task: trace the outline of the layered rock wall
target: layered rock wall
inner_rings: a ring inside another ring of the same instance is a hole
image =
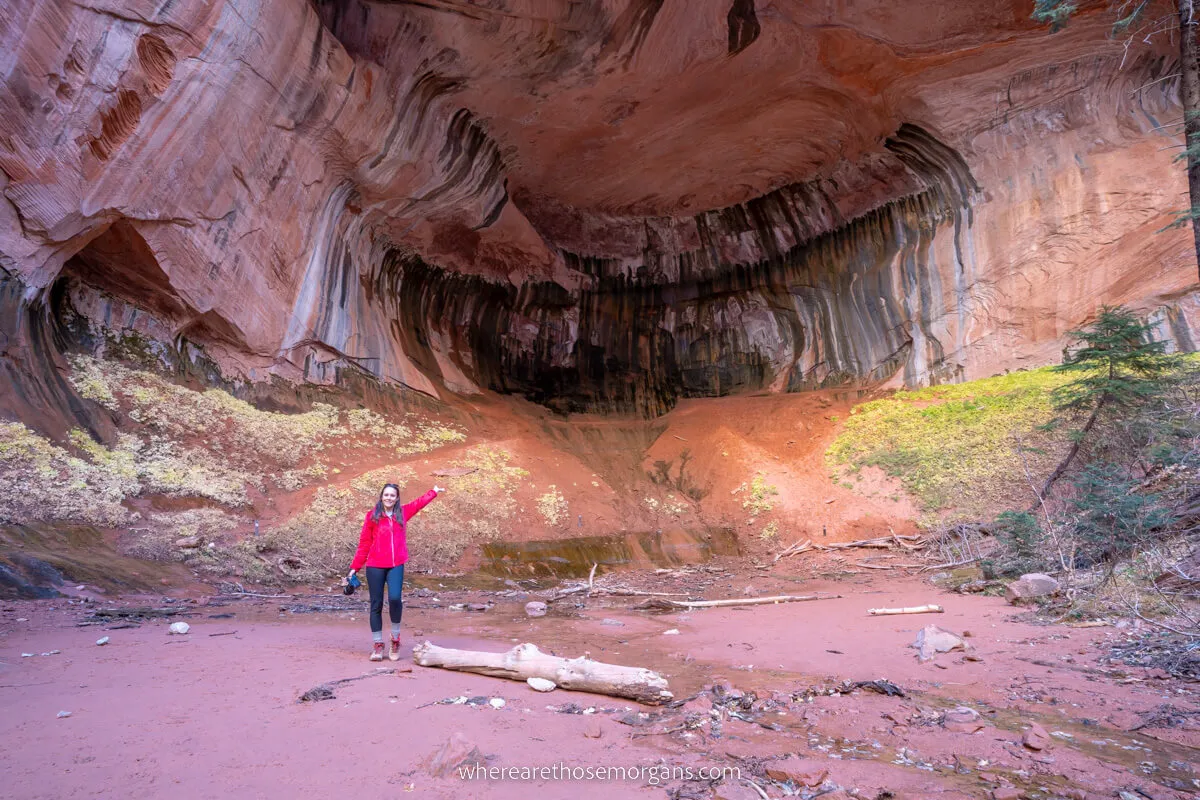
[[[721,2],[507,0],[495,3],[248,0],[162,4],[19,0],[0,26],[0,192],[0,265],[9,275],[5,370],[29,395],[54,365],[44,343],[53,287],[97,323],[202,346],[229,374],[333,383],[352,369],[432,394],[490,389],[522,393],[560,409],[661,413],[681,397],[879,381],[913,385],[972,377],[1053,360],[1065,334],[1103,302],[1128,303],[1161,321],[1161,331],[1185,348],[1194,342],[1196,266],[1185,230],[1160,233],[1186,198],[1182,171],[1174,160],[1177,85],[1168,41],[1128,48],[1109,39],[1103,14],[1085,14],[1055,37],[1031,25],[1022,4]],[[16,395],[3,401],[10,414],[29,400]]]

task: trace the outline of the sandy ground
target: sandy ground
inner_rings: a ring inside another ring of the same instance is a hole
[[[297,613],[280,609],[344,602],[335,594],[278,600],[208,598],[176,601],[192,628],[184,637],[167,635],[168,620],[148,621],[135,628],[79,627],[97,605],[65,600],[0,603],[0,769],[6,798],[114,797],[145,798],[332,796],[351,791],[356,797],[576,797],[771,798],[787,796],[841,798],[1123,797],[1162,799],[1194,796],[1200,734],[1196,729],[1197,687],[1133,668],[1112,669],[1103,660],[1111,643],[1135,634],[1130,630],[1034,625],[1000,598],[944,594],[920,579],[873,573],[836,582],[801,580],[786,561],[772,571],[697,570],[693,576],[708,597],[830,592],[843,596],[822,601],[653,615],[632,609],[635,598],[560,599],[546,618],[526,618],[523,603],[537,597],[460,591],[411,592],[405,618],[406,645],[427,638],[438,645],[499,651],[528,640],[557,655],[652,667],[667,676],[681,707],[658,710],[620,699],[570,692],[536,693],[521,683],[413,666],[408,651],[399,663],[371,664],[363,601],[340,610]],[[579,779],[467,779],[452,767],[463,760],[495,768],[566,767],[582,772]],[[909,645],[928,623],[968,636],[971,651],[946,653],[922,665]],[[943,603],[941,615],[869,617],[868,607]],[[883,678],[904,689],[904,698],[845,688],[843,682]],[[299,703],[298,696],[320,683],[370,675],[335,687],[331,700]],[[1184,721],[1130,731],[1166,705],[1182,713]],[[608,577],[646,589],[668,581],[646,571]],[[163,598],[142,596],[100,603],[104,607],[162,606]],[[974,710],[979,720],[958,725],[943,715],[960,704]],[[618,767],[627,773],[587,780],[581,770]],[[1036,750],[1022,743],[1035,723],[1046,733]],[[491,602],[487,612],[450,610],[450,604]],[[732,702],[711,687],[758,696]],[[726,775],[714,781],[694,779],[703,768]],[[438,703],[461,696],[470,703]]]

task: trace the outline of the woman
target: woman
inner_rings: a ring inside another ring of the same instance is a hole
[[[370,661],[382,661],[384,652],[382,615],[384,587],[387,587],[391,625],[391,645],[389,658],[394,661],[399,660],[402,601],[401,594],[405,564],[408,559],[406,543],[406,522],[445,490],[435,485],[432,490],[413,501],[397,508],[400,491],[398,485],[389,483],[383,487],[378,503],[365,517],[358,547],[346,580],[350,580],[365,563],[370,602],[370,625],[374,640]]]

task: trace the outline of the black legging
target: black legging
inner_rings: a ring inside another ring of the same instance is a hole
[[[404,564],[389,568],[365,567],[370,600],[370,626],[372,633],[381,632],[383,628],[382,617],[384,586],[387,585],[390,622],[394,624],[401,623],[402,607],[402,588],[404,576]]]

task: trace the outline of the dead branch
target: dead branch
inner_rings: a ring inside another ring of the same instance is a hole
[[[810,549],[812,542],[810,538],[802,543],[797,542],[789,546],[774,556],[773,564],[777,562],[782,558],[802,553]]]
[[[665,599],[652,599],[634,607],[640,610],[669,610],[761,605],[811,601],[841,598],[841,595],[808,595],[802,596],[783,595],[769,597],[738,599],[730,599],[699,601],[680,601]]]
[[[939,605],[922,605],[924,606],[893,608],[879,608],[869,609],[867,613],[874,616],[891,615],[919,614],[926,613],[944,613],[943,607]]]
[[[411,672],[411,667],[403,667],[399,668],[378,668],[370,672],[355,677],[339,679],[318,685],[300,695],[297,702],[313,702],[335,698],[333,691],[334,687],[376,676],[401,672]]]

